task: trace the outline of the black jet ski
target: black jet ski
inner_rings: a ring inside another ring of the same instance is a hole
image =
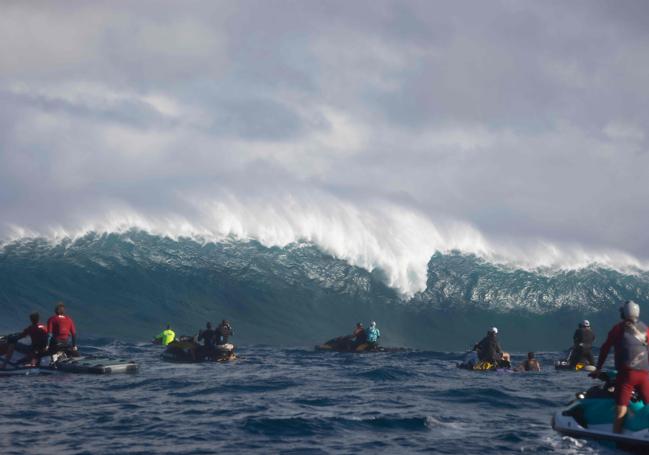
[[[404,351],[407,349],[401,348],[379,346],[375,344],[367,343],[355,344],[352,336],[342,336],[330,340],[322,344],[314,346],[317,351],[349,352],[352,353],[365,353],[388,352],[399,352]]]
[[[613,433],[612,429],[616,407],[614,394],[616,372],[600,373],[599,378],[604,384],[592,387],[588,391],[578,393],[575,400],[562,410],[556,412],[552,419],[552,426],[554,430],[565,435],[577,438],[585,438],[613,442],[620,448],[636,450],[640,449],[644,453],[649,453],[649,406],[642,402],[634,392],[628,408],[628,413],[624,421],[623,433]]]
[[[213,348],[207,347],[197,343],[194,337],[182,336],[168,344],[161,356],[162,359],[170,362],[191,363],[214,362],[223,362],[235,360],[237,357],[234,351],[235,345],[228,343],[214,346]]]

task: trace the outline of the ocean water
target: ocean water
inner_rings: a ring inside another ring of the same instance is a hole
[[[161,347],[145,344],[102,341],[84,347],[86,353],[133,358],[141,364],[141,372],[133,375],[98,376],[69,375],[12,377],[0,378],[0,454],[151,454],[258,453],[314,454],[329,453],[391,453],[490,454],[513,453],[603,454],[618,453],[598,443],[563,437],[551,430],[550,421],[553,412],[570,401],[577,391],[588,388],[594,382],[583,373],[557,372],[551,366],[556,353],[539,354],[545,370],[539,373],[478,373],[455,368],[462,354],[421,351],[368,354],[319,353],[308,347],[244,346],[238,349],[240,358],[232,363],[187,365],[164,363],[159,358]]]

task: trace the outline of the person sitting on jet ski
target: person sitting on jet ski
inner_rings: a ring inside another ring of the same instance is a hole
[[[473,347],[477,352],[479,360],[482,362],[498,363],[503,357],[503,352],[497,337],[498,330],[496,327],[492,327],[487,333],[487,335],[478,343]]]
[[[515,369],[518,371],[534,371],[536,372],[541,371],[541,366],[537,359],[536,360],[534,352],[528,352],[528,358],[523,362]]]
[[[591,351],[595,339],[595,335],[591,328],[589,320],[585,320],[580,323],[578,328],[575,332],[573,338],[574,345],[573,346],[570,358],[570,364],[571,368],[575,368],[578,363],[587,363],[594,366],[595,362],[594,357]]]
[[[5,360],[0,369],[5,369],[7,364],[11,358],[15,349],[16,342],[21,339],[30,336],[31,342],[30,351],[26,360],[29,360],[31,366],[36,366],[40,362],[40,358],[45,354],[47,349],[48,335],[47,327],[43,324],[39,322],[40,316],[38,312],[30,314],[31,325],[26,328],[19,334],[13,337],[5,354]]]
[[[596,369],[589,375],[597,379],[605,362],[611,346],[615,348],[615,366],[618,372],[616,379],[615,393],[616,397],[616,415],[613,426],[613,431],[621,434],[624,420],[633,390],[638,389],[641,398],[645,403],[649,403],[649,356],[648,352],[649,338],[649,330],[645,324],[639,320],[640,308],[638,304],[632,301],[626,301],[620,308],[620,314],[623,321],[615,325],[609,333],[607,339],[601,347]]]
[[[76,353],[78,349],[76,341],[76,330],[74,322],[69,316],[65,315],[65,306],[63,302],[58,302],[55,308],[55,314],[48,319],[47,326],[49,336],[48,343],[49,351],[53,354],[63,351],[70,353]]]
[[[362,344],[367,342],[367,334],[361,322],[358,322],[351,337],[353,348],[357,347]]]
[[[370,349],[374,349],[378,347],[378,340],[380,336],[380,331],[377,327],[375,321],[372,321],[367,331],[367,335],[366,339]]]
[[[217,344],[222,345],[228,343],[229,336],[233,336],[234,333],[229,321],[224,319],[221,323],[216,330],[216,336]]]
[[[162,346],[166,346],[175,340],[176,336],[175,332],[171,329],[170,324],[166,324],[166,329],[162,331],[159,335],[154,338],[154,342],[159,342]]]

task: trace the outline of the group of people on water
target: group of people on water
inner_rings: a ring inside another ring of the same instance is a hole
[[[18,334],[14,335],[10,337],[7,349],[4,353],[4,361],[0,365],[0,369],[6,369],[8,363],[12,357],[18,341],[26,337],[30,337],[31,343],[26,354],[25,362],[26,360],[30,366],[36,366],[40,361],[43,356],[55,354],[61,352],[65,352],[69,355],[73,356],[77,355],[76,328],[73,319],[65,314],[65,306],[63,302],[58,302],[55,307],[54,311],[54,315],[49,318],[46,325],[40,322],[40,315],[37,311],[29,315],[31,324]]]
[[[204,347],[213,347],[217,345],[222,345],[228,343],[229,336],[233,336],[234,332],[228,320],[225,319],[214,329],[211,322],[206,322],[206,330],[199,330],[197,338],[199,342],[202,342]],[[167,323],[166,329],[153,339],[155,343],[167,346],[176,340],[176,333],[171,329],[171,325]]]

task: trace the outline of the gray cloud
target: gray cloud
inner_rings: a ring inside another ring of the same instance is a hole
[[[197,214],[186,203],[186,194],[209,196],[224,191],[261,201],[272,194],[290,194],[299,199],[314,188],[361,207],[368,198],[381,198],[435,217],[446,216],[469,222],[491,238],[579,243],[588,247],[619,249],[649,259],[648,223],[649,131],[649,60],[645,1],[613,6],[608,2],[464,2],[388,1],[307,3],[288,1],[186,2],[133,2],[4,2],[0,21],[0,223],[40,230],[52,225],[72,226],[111,211],[129,210],[148,215],[179,213],[191,219]]]

